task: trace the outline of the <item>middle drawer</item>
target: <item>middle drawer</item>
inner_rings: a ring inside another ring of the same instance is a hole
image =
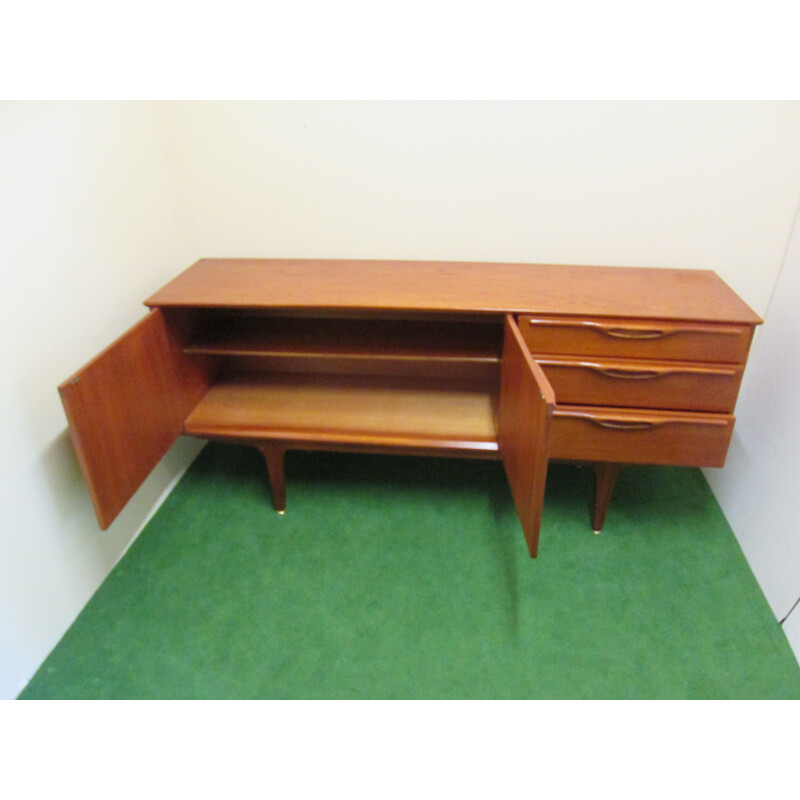
[[[552,385],[558,404],[579,405],[593,405],[731,413],[734,408],[743,372],[742,367],[730,364],[706,364],[616,359],[534,355]]]

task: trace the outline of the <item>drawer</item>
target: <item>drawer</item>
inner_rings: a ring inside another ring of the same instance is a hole
[[[643,359],[697,361],[745,364],[754,329],[748,325],[698,323],[601,318],[553,317],[524,315],[520,317],[519,328],[533,355],[552,354],[622,357]]]
[[[667,412],[644,410],[626,410],[580,406],[556,406],[552,422],[550,458],[564,460],[659,464],[704,467],[721,467],[724,463],[734,424],[734,416],[726,414],[706,414],[683,412]]]
[[[733,412],[744,368],[734,364],[696,364],[673,361],[651,362],[643,361],[537,356],[536,360],[543,369],[554,390],[558,404],[579,405],[622,406],[637,408],[714,412]]]

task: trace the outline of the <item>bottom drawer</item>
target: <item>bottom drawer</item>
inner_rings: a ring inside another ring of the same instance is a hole
[[[704,467],[721,467],[724,463],[734,424],[734,416],[726,414],[696,413],[557,405],[553,418],[551,438],[550,458],[567,460],[659,464]]]

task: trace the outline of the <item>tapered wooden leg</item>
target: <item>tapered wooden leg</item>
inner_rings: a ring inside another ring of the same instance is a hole
[[[280,514],[285,513],[286,505],[285,488],[284,465],[285,445],[269,443],[257,446],[266,462],[274,508]]]
[[[622,464],[604,462],[594,464],[596,478],[595,499],[592,520],[592,528],[595,534],[600,534],[603,526],[606,514],[618,475]]]

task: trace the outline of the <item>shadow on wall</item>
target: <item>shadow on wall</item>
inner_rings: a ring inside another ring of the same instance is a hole
[[[83,539],[84,551],[89,550],[96,565],[109,570],[121,554],[120,548],[125,548],[150,517],[157,506],[161,497],[168,493],[206,443],[186,437],[180,437],[159,463],[107,531],[100,531],[92,504],[68,430],[65,428],[45,449],[37,461],[37,466],[54,520],[54,525],[60,536],[67,538],[71,536]]]

